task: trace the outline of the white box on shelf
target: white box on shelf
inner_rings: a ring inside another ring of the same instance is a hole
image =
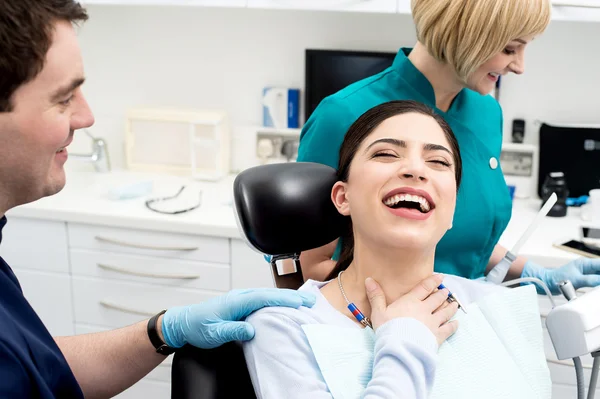
[[[537,198],[537,178],[538,150],[536,146],[530,144],[518,143],[510,143],[504,142],[502,146],[500,162],[507,184],[515,186],[515,198]]]
[[[230,170],[230,132],[227,114],[223,111],[141,108],[128,111],[125,140],[126,144],[126,160],[128,169],[137,171],[167,173],[190,176],[200,180],[216,181],[227,175]]]

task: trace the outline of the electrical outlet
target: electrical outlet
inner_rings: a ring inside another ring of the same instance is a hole
[[[258,131],[256,139],[256,155],[259,159],[266,160],[295,161],[297,154],[299,139],[296,135],[283,134],[268,132],[262,132]]]

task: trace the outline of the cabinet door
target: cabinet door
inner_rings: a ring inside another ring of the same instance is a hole
[[[265,260],[263,256],[250,248],[246,243],[241,240],[235,239],[231,239],[231,252],[232,264],[231,268],[232,278],[232,289],[251,288],[274,287],[274,282],[271,273],[271,265]]]
[[[63,222],[24,218],[8,216],[8,221],[2,232],[2,243],[0,247],[0,254],[12,268],[22,268],[47,272],[51,271],[69,273],[69,266],[68,245],[66,224]]]
[[[202,6],[229,7],[246,7],[246,0],[82,0],[83,5],[97,4],[110,5],[179,5]]]
[[[46,326],[53,336],[74,335],[74,328],[73,309],[71,295],[71,281],[69,275],[64,275],[52,273],[46,273],[15,268],[14,271],[21,285],[24,295]]]
[[[144,378],[131,387],[120,394],[114,397],[114,399],[171,399],[171,388],[169,383],[155,381],[149,380]]]
[[[411,8],[411,0],[397,0],[397,12],[403,14],[410,14],[412,13]]]
[[[380,12],[383,13],[396,13],[397,9],[397,0],[248,0],[248,8],[292,9],[319,10],[336,11]]]
[[[600,21],[600,0],[552,0],[553,9],[552,10],[552,20],[577,21]]]

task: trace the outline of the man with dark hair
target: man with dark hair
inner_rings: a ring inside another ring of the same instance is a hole
[[[250,324],[238,321],[263,306],[313,306],[315,299],[314,295],[285,290],[269,289],[234,291],[201,304],[173,308],[158,314],[149,320],[113,331],[53,339],[25,298],[16,276],[0,256],[0,398],[73,398],[114,396],[131,386],[164,360],[167,355],[187,344],[203,348],[212,348],[229,341],[253,339],[254,329]],[[75,130],[91,126],[95,120],[81,90],[85,78],[82,59],[73,24],[88,19],[86,11],[74,0],[1,0],[0,5],[0,242],[2,228],[7,222],[5,214],[9,209],[59,192],[65,185],[64,163],[67,159],[67,146],[71,143]]]

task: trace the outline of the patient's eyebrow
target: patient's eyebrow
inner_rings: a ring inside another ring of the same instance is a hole
[[[424,151],[444,151],[450,154],[452,154],[450,150],[447,148],[441,145],[428,143],[424,145]]]
[[[56,102],[64,98],[70,93],[79,87],[85,82],[85,78],[76,78],[66,85],[58,89],[52,94],[51,98],[51,102]]]
[[[366,153],[370,148],[379,143],[384,143],[391,144],[398,147],[403,148],[407,148],[407,141],[390,138],[384,138],[373,141],[365,150]],[[444,151],[450,154],[452,154],[450,150],[444,146],[437,144],[428,143],[423,146],[423,150],[426,152],[435,151]]]
[[[376,140],[370,144],[369,144],[365,150],[366,153],[370,148],[379,143],[386,143],[391,144],[395,146],[403,148],[407,148],[407,143],[403,140],[394,139],[390,138],[383,138]]]

